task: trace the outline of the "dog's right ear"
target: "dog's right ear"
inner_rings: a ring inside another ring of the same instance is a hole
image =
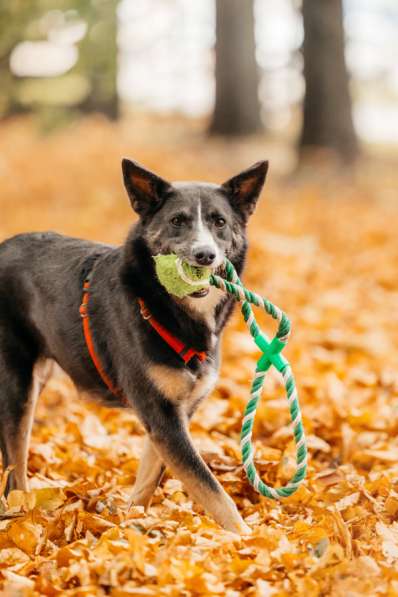
[[[146,215],[160,207],[164,199],[166,192],[171,188],[171,184],[138,164],[128,159],[124,158],[122,161],[122,167],[124,182],[127,191],[133,208],[140,216]]]

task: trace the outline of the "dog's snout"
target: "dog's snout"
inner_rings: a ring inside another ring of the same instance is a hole
[[[203,246],[196,249],[193,253],[196,262],[200,265],[206,266],[210,266],[214,261],[216,257],[215,251],[210,247]]]

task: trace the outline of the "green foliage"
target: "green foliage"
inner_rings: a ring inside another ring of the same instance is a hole
[[[87,34],[82,41],[79,48],[80,52],[80,58],[76,70],[81,74],[89,75],[90,92],[82,106],[86,111],[100,111],[115,119],[118,114],[118,105],[116,84],[117,76],[117,46],[116,42],[117,30],[117,24],[116,11],[118,0],[98,0],[94,2],[83,2],[86,6],[82,14],[88,25]]]
[[[116,11],[118,0],[59,0],[56,5],[50,0],[15,0],[0,3],[0,119],[21,111],[44,112],[48,107],[53,114],[61,111],[53,108],[71,107],[85,112],[100,111],[113,118],[118,116],[118,101],[116,85],[117,71],[117,49],[116,40],[117,26]],[[51,22],[56,19],[57,14],[67,22],[84,20],[87,28],[86,34],[78,44],[79,56],[77,63],[70,71],[59,77],[25,79],[16,77],[10,70],[10,57],[15,47],[20,43],[27,40],[31,41],[46,40],[51,30]]]
[[[44,79],[30,79],[22,80],[18,87],[18,99],[21,105],[25,107],[36,107],[36,108],[49,106],[72,107],[80,104],[87,96],[90,90],[88,78],[76,73],[69,73],[59,77]]]

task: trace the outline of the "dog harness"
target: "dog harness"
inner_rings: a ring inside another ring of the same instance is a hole
[[[188,347],[180,340],[170,332],[154,318],[146,306],[143,300],[139,297],[138,301],[140,306],[140,311],[143,319],[148,321],[151,325],[167,344],[181,357],[185,364],[188,364],[195,355],[202,363],[206,358],[206,352],[198,351],[192,347]]]
[[[100,377],[111,393],[118,397],[125,406],[129,406],[128,402],[120,388],[116,387],[104,369],[100,359],[95,349],[90,326],[88,311],[90,280],[90,274],[86,276],[83,286],[83,298],[79,310],[82,321],[84,337],[92,361]],[[139,297],[138,301],[142,318],[149,323],[152,327],[159,335],[187,365],[195,355],[202,363],[207,357],[206,352],[199,351],[185,344],[175,336],[154,318],[146,306],[143,300]]]

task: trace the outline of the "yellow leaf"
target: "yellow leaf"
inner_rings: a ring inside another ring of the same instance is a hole
[[[35,504],[36,506],[45,510],[50,511],[54,510],[60,507],[66,501],[66,497],[62,489],[58,488],[45,488],[41,489],[37,489],[33,491],[35,498]]]
[[[13,522],[8,531],[8,536],[15,544],[19,548],[30,556],[34,556],[36,553],[36,548],[39,546],[43,532],[43,528],[39,525],[26,520],[22,521]]]
[[[35,505],[35,497],[33,493],[30,493],[19,490],[12,490],[9,494],[7,498],[7,502],[10,509],[20,510],[22,509],[27,510],[31,510]]]

